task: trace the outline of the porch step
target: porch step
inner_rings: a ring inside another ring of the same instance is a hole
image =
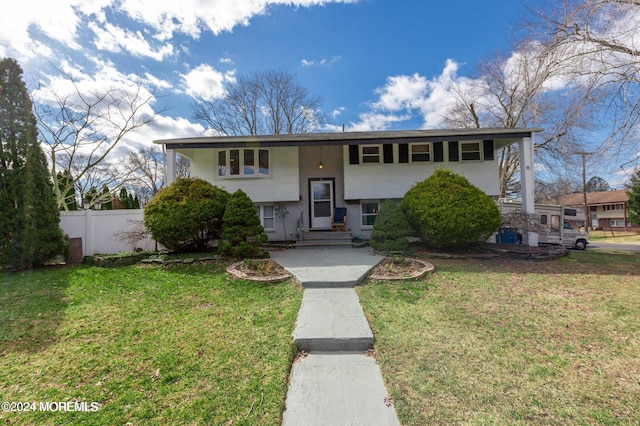
[[[307,232],[303,233],[302,240],[296,243],[296,248],[315,247],[348,247],[352,246],[352,234],[349,232],[333,232],[316,231],[314,232]]]
[[[365,316],[358,297],[353,288],[328,288],[306,288],[304,294],[293,335],[298,348],[307,351],[365,351],[373,347],[374,337]]]

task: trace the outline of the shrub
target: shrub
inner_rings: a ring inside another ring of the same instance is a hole
[[[213,241],[220,237],[223,217],[229,197],[228,193],[204,180],[196,178],[184,178],[176,181],[169,186],[160,190],[144,208],[144,223],[154,239],[169,249],[176,251],[200,251],[207,250]]]
[[[219,253],[237,258],[241,258],[254,256],[259,253],[261,245],[268,239],[261,224],[255,207],[252,201],[242,190],[238,189],[231,197],[224,213],[222,228],[222,237],[219,244]]]
[[[409,243],[407,237],[412,234],[411,228],[404,214],[397,203],[392,200],[386,200],[382,205],[373,226],[370,241],[370,246],[376,250],[387,252],[402,252],[407,250]]]
[[[437,170],[431,177],[417,184],[408,191],[401,202],[401,207],[414,231],[419,234],[427,245],[438,248],[466,248],[487,240],[500,226],[500,216],[498,206],[489,197],[463,177],[447,170]]]

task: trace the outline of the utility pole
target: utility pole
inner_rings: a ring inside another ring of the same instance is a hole
[[[578,151],[580,152],[574,152],[575,155],[582,155],[582,177],[583,193],[583,197],[585,220],[585,232],[589,233],[588,228],[589,228],[588,224],[590,220],[590,212],[588,211],[587,200],[586,175],[586,156],[594,153],[591,152]]]

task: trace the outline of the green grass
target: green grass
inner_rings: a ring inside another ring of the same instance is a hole
[[[53,413],[49,412],[15,413],[0,412],[0,424],[159,424],[163,425],[194,424],[274,425],[280,423],[289,371],[295,352],[291,337],[303,290],[291,282],[270,285],[231,279],[226,276],[221,263],[173,267],[134,266],[111,269],[92,267],[73,267],[0,276],[0,401],[28,402],[51,401],[98,402],[98,412]]]
[[[592,241],[608,242],[613,243],[635,243],[640,242],[640,234],[633,232],[622,232],[613,231],[615,232],[598,230],[599,231],[589,231],[589,240]]]
[[[640,256],[587,252],[571,252],[569,257],[553,261],[463,260],[432,260],[436,268],[433,274],[414,282],[372,282],[358,288],[358,294],[376,337],[375,350],[386,383],[403,425],[452,424],[520,424],[637,425],[640,418]]]

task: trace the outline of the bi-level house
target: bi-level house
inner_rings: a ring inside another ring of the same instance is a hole
[[[192,177],[199,177],[230,192],[241,189],[252,199],[258,209],[262,224],[272,240],[296,239],[300,226],[306,231],[331,230],[331,218],[335,207],[347,207],[346,228],[355,236],[368,237],[380,206],[387,199],[400,200],[412,185],[427,178],[438,168],[444,168],[463,175],[488,195],[497,198],[499,194],[498,152],[501,148],[515,143],[520,145],[521,177],[524,210],[534,213],[533,148],[534,135],[542,129],[518,128],[487,128],[475,129],[323,133],[247,136],[203,137],[157,140],[166,153],[165,167],[168,185],[175,179],[175,158],[176,152],[190,159]],[[524,236],[530,245],[537,245],[537,235]],[[284,221],[276,212],[289,212]]]

